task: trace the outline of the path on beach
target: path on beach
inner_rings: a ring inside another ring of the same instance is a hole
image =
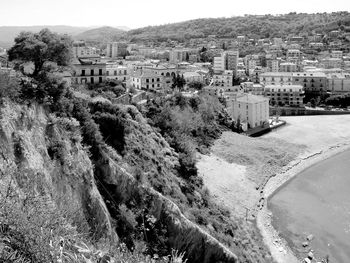
[[[283,176],[283,172],[290,166],[300,163],[302,168],[309,164],[302,160],[314,154],[318,155],[328,151],[333,151],[332,147],[337,147],[350,140],[350,115],[340,115],[336,116],[306,116],[282,117],[288,124],[259,138],[252,138],[225,131],[221,138],[217,140],[211,149],[211,155],[201,156],[197,165],[199,174],[203,176],[204,182],[216,200],[225,205],[238,216],[245,217],[247,207],[253,211],[258,203],[264,189],[259,188],[267,179],[276,174],[282,174],[281,178],[274,177],[268,182],[269,195],[283,182],[293,176],[293,171],[299,171],[298,167],[294,168]],[[288,252],[281,240],[269,230],[269,221],[264,221],[270,216],[266,215],[261,226],[266,228],[262,232],[265,243],[269,246],[273,255],[277,262],[292,262],[287,256]]]

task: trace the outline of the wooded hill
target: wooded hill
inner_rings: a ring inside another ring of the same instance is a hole
[[[278,37],[284,37],[291,34],[300,35],[309,35],[313,33],[317,33],[326,34],[333,30],[342,30],[350,33],[350,13],[346,11],[342,12],[324,13],[309,14],[293,12],[288,14],[280,15],[250,15],[227,18],[211,18],[197,19],[184,22],[169,24],[158,26],[150,26],[134,30],[128,31],[127,35],[131,41],[144,40],[158,40],[158,41],[170,39],[182,40],[192,38],[200,38],[215,34],[218,38],[230,38],[242,35],[257,39],[261,38]]]

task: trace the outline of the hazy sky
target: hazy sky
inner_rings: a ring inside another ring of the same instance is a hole
[[[136,28],[151,25],[155,25],[183,21],[191,19],[207,17],[228,17],[247,14],[276,14],[294,12],[304,12],[308,13],[342,11],[350,11],[350,0],[244,0],[240,1],[234,0],[214,0],[210,1],[200,0],[177,0],[173,1],[165,0],[83,0],[0,0],[0,26],[13,25],[61,25],[84,26],[99,26],[103,25],[116,26],[126,26],[130,28]]]

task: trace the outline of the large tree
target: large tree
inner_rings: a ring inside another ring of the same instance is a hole
[[[67,66],[71,60],[72,54],[72,41],[70,37],[66,35],[61,35],[54,33],[47,29],[42,29],[39,33],[25,32],[21,32],[18,37],[15,38],[15,44],[8,52],[10,62],[14,60],[21,62],[32,62],[34,65],[34,69],[32,75],[34,78],[37,77],[42,70],[46,62],[56,62],[58,66]]]

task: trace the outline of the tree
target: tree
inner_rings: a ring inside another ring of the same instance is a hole
[[[55,62],[59,66],[67,66],[71,59],[71,51],[72,41],[70,37],[66,35],[59,35],[54,33],[47,29],[43,29],[38,33],[25,32],[21,32],[15,39],[15,45],[8,50],[9,60],[12,61],[18,61],[21,63],[32,62],[34,65],[34,69],[32,75],[35,79],[43,69],[46,62]]]
[[[173,76],[173,80],[172,80],[173,82],[171,86],[172,89],[178,88],[180,90],[183,88],[186,83],[185,79],[184,78],[182,74],[181,76],[178,74]]]

